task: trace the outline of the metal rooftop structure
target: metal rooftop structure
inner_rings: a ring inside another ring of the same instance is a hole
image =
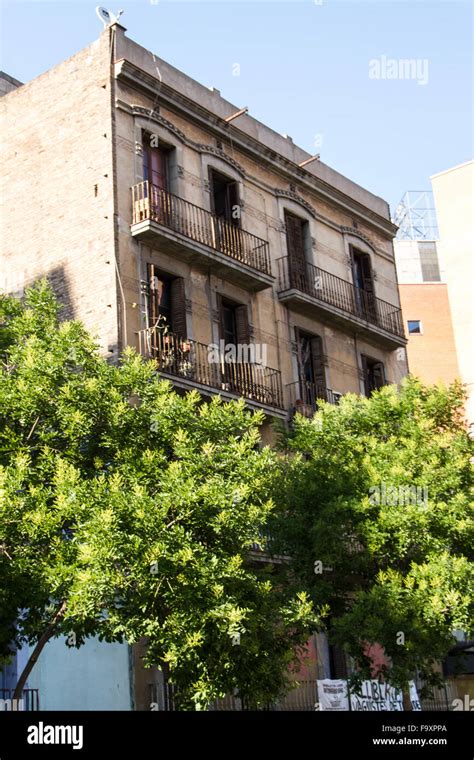
[[[439,239],[436,211],[432,191],[409,191],[405,192],[394,213],[392,220],[399,228],[396,238],[398,240],[420,240],[431,241]]]

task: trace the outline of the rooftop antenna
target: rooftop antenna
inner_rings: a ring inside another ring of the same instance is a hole
[[[104,29],[117,22],[120,18],[123,13],[123,10],[119,10],[116,16],[105,8],[97,5],[96,9],[96,13],[104,25]]]

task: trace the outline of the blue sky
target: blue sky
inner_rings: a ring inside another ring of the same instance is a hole
[[[311,153],[320,152],[324,162],[388,201],[393,210],[405,190],[429,189],[429,176],[473,158],[472,3],[459,0],[370,0],[321,0],[266,0],[202,2],[198,0],[116,0],[111,4],[105,4],[112,12],[124,8],[122,22],[131,38],[204,84],[218,88],[223,96],[240,106],[249,106],[249,113],[277,131],[291,135],[295,142]],[[1,69],[25,82],[78,51],[97,37],[103,27],[95,13],[96,2],[67,0],[58,3],[12,1],[1,4]],[[391,58],[392,74],[397,74],[399,59],[415,59],[419,70],[413,79],[387,78],[387,63]],[[379,79],[369,77],[369,67],[375,74],[380,63]],[[240,76],[234,76],[236,62],[240,65]]]

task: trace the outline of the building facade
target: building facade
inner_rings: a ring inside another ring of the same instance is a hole
[[[320,397],[334,404],[344,392],[368,394],[385,383],[398,383],[408,372],[393,245],[395,231],[386,202],[360,187],[224,99],[217,90],[204,87],[129,39],[117,22],[88,47],[26,85],[14,86],[2,97],[4,156],[2,273],[4,289],[15,293],[40,276],[48,276],[63,304],[62,317],[80,319],[97,338],[103,353],[115,362],[127,344],[156,361],[160,371],[180,392],[196,387],[205,399],[219,393],[225,399],[245,398],[250,407],[265,411],[264,439],[272,441],[272,420],[289,421],[296,410],[311,416]],[[137,674],[134,679],[135,704],[150,704],[149,681]],[[318,677],[331,675],[324,666]]]

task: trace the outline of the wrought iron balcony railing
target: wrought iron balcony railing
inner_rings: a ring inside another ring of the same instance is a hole
[[[322,302],[338,308],[342,311],[362,319],[394,335],[403,338],[404,334],[401,309],[383,300],[343,279],[307,262],[305,271],[300,272],[292,270],[287,256],[278,259],[279,291],[296,290]]]
[[[133,225],[148,220],[155,222],[196,242],[200,243],[224,254],[234,260],[252,268],[263,274],[272,276],[268,242],[215,215],[204,209],[152,184],[148,181],[144,181],[132,187]]]
[[[216,353],[213,347],[169,333],[155,327],[139,331],[139,350],[142,355],[156,360],[159,370],[176,377],[206,386],[217,391],[233,393],[255,402],[283,410],[283,397],[280,371],[256,363],[241,361],[225,361],[223,356],[220,362],[213,361]]]
[[[313,383],[301,380],[287,385],[289,391],[291,408],[307,417],[311,417],[318,408],[318,400],[323,400],[331,404],[338,404],[341,394],[337,393],[330,389]]]

